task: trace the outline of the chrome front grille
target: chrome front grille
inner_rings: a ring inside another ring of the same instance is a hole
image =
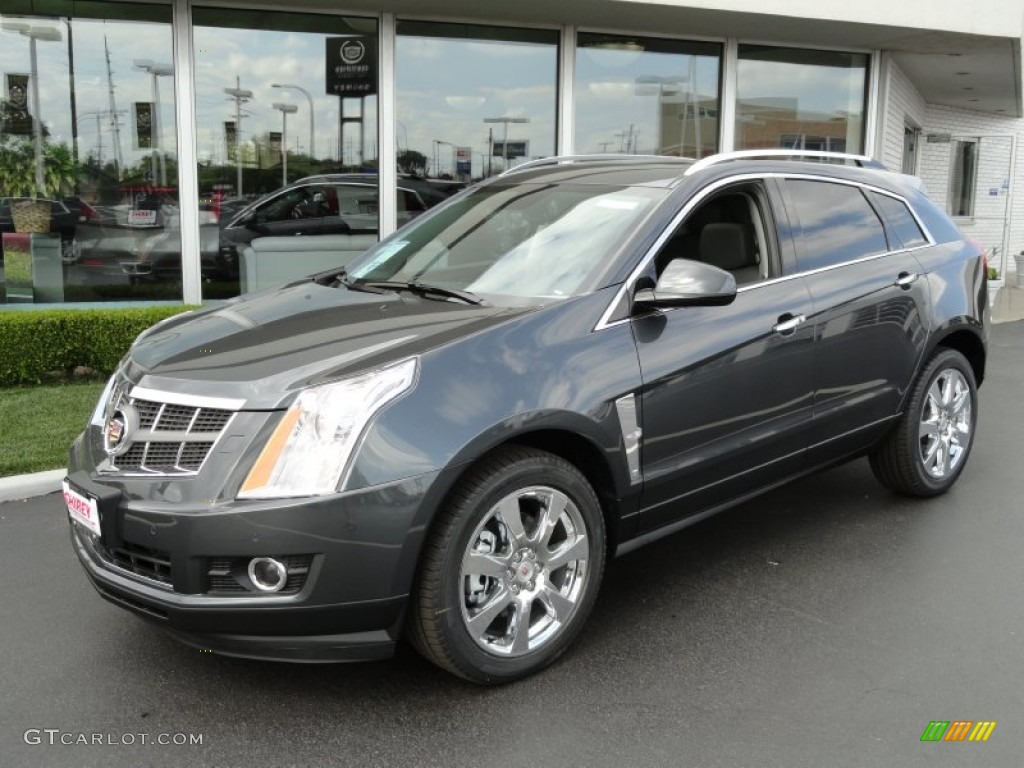
[[[106,410],[108,420],[116,410],[133,409],[138,418],[137,428],[127,435],[128,443],[126,449],[111,458],[111,471],[130,473],[163,474],[197,474],[236,411],[229,407],[217,407],[222,404],[237,407],[240,403],[209,398],[197,398],[176,394],[134,389],[125,382],[119,382],[114,389]]]

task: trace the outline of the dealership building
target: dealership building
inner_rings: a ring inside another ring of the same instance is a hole
[[[970,4],[905,2],[824,3],[807,0],[520,0],[516,3],[394,0],[303,0],[293,5],[257,2],[2,0],[0,4],[0,199],[30,196],[42,172],[50,205],[49,233],[19,237],[11,201],[0,207],[4,252],[0,308],[149,301],[196,302],[228,297],[251,288],[256,245],[228,255],[221,228],[249,202],[302,178],[327,173],[329,215],[343,219],[360,244],[385,235],[432,204],[425,180],[448,191],[535,158],[553,155],[623,153],[694,157],[740,149],[822,150],[874,156],[891,169],[919,176],[931,197],[988,250],[990,263],[1004,274],[1024,248],[1024,160],[1018,157],[1024,129],[1021,50],[1024,1],[980,0]],[[274,216],[295,217],[283,198],[254,225],[257,235],[274,234]],[[287,266],[297,276],[307,271],[299,248]]]

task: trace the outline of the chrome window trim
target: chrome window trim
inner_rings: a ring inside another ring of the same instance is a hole
[[[593,330],[600,331],[628,321],[628,318],[611,322],[610,317],[631,287],[686,216],[709,195],[723,187],[734,183],[767,179],[798,179],[847,185],[882,194],[902,202],[910,211],[928,242],[924,245],[906,249],[896,249],[810,270],[800,271],[739,288],[738,293],[754,288],[836,269],[889,255],[907,252],[935,246],[937,242],[909,202],[901,195],[865,182],[806,173],[771,172],[740,174],[717,180],[698,191],[671,220],[634,269],[615,293]]]

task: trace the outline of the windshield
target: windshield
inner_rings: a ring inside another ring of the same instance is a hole
[[[476,189],[373,248],[349,266],[348,276],[356,281],[420,283],[479,294],[496,303],[521,303],[522,299],[546,301],[566,298],[592,289],[592,279],[606,266],[618,247],[665,195],[666,190],[596,185],[493,184]],[[501,297],[513,297],[519,301],[502,301]]]

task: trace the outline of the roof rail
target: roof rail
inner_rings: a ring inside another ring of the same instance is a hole
[[[677,161],[692,162],[693,158],[659,155],[647,155],[616,153],[605,153],[599,154],[562,155],[546,157],[528,161],[503,172],[500,176],[526,169],[551,165],[568,164],[575,162],[592,162],[596,161],[613,162],[668,162]]]
[[[852,161],[863,167],[886,170],[885,166],[877,160],[869,156],[813,150],[785,149],[754,149],[752,150],[742,150],[711,155],[699,160],[686,170],[685,175],[691,175],[699,171],[716,164],[733,160],[748,159],[799,158],[803,157]]]

